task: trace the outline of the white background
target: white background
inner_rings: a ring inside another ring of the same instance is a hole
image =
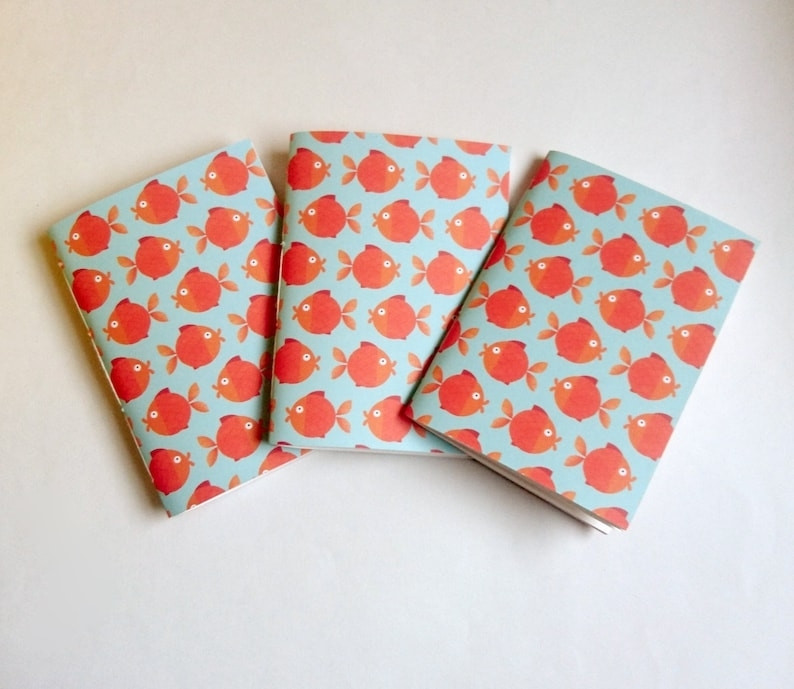
[[[0,687],[14,689],[49,687],[783,687],[794,673],[793,342],[794,7],[789,0],[421,2],[135,2],[3,0],[0,4],[0,300],[2,307],[0,414]],[[602,537],[472,462],[405,456],[313,454],[188,515],[167,520],[117,413],[43,238],[48,225],[79,207],[149,175],[242,137],[252,138],[279,192],[283,191],[288,133],[305,128],[392,131],[512,143],[514,202],[538,159],[551,147],[591,160],[701,208],[761,239],[762,246],[629,533]]]

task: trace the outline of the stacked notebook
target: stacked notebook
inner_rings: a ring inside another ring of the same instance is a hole
[[[176,514],[289,461],[311,448],[466,454],[575,517],[603,531],[628,527],[755,252],[755,242],[734,228],[630,180],[563,153],[550,152],[508,222],[509,148],[497,144],[413,136],[336,131],[298,132],[291,137],[282,229],[280,204],[250,142],[241,142],[145,180],[62,220],[50,232],[64,274],[154,484],[169,514]]]

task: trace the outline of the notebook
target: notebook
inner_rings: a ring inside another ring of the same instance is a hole
[[[467,333],[468,353],[451,346],[437,352],[412,398],[409,410],[415,420],[494,470],[561,509],[603,531],[628,528],[756,250],[756,242],[739,231],[691,207],[598,166],[559,152],[550,152],[506,225],[498,246],[475,281],[453,329]]]
[[[338,449],[366,448],[384,451],[461,453],[414,425],[400,412],[477,270],[488,253],[507,214],[509,149],[495,144],[416,136],[339,131],[317,131],[292,134],[287,176],[278,324],[275,341],[270,442],[286,445]]]
[[[272,336],[275,324],[275,298],[279,256],[280,205],[250,141],[242,141],[146,179],[66,217],[49,230],[65,278],[154,485],[170,517],[295,458],[300,453],[273,447],[263,441],[267,415]]]

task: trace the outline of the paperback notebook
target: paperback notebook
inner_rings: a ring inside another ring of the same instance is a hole
[[[413,398],[411,410],[417,421],[516,483],[601,530],[628,527],[754,254],[755,242],[737,230],[690,207],[604,169],[562,153],[549,153],[505,228],[498,245],[474,283],[452,332],[432,361]],[[453,344],[458,333],[467,333],[469,354],[463,354]]]
[[[49,232],[65,277],[155,487],[169,515],[177,514],[294,458],[297,453],[275,448],[262,441],[267,404],[279,253],[279,203],[250,141],[243,141],[167,171],[80,210],[54,225]]]
[[[272,390],[271,442],[307,447],[376,449],[420,453],[437,451],[461,453],[410,423],[400,412],[444,329],[489,250],[507,214],[509,152],[505,146],[415,136],[327,131],[292,134],[287,174],[283,250]]]

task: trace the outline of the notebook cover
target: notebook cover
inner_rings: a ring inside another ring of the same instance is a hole
[[[250,141],[242,141],[147,179],[78,211],[54,225],[49,232],[65,278],[154,485],[169,515],[180,513],[292,459],[299,454],[268,445],[262,439],[266,421],[279,254],[280,205]]]
[[[403,135],[323,131],[292,134],[287,174],[282,265],[272,393],[271,442],[310,447],[359,448],[418,453],[459,451],[410,423],[400,412],[442,334],[445,325],[486,256],[506,216],[509,173],[509,148],[493,144]]]
[[[755,251],[755,242],[739,231],[695,209],[626,178],[563,153],[551,152],[524,194],[486,265],[475,281],[454,327],[431,363],[410,404],[415,419],[517,483],[602,529],[628,526],[702,368]],[[459,333],[466,333],[468,353],[459,350]]]

